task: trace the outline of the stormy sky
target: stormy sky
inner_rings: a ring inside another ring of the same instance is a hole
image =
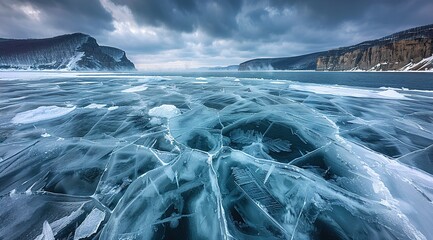
[[[171,69],[185,69],[198,67],[236,64],[249,59],[260,57],[270,57],[293,56],[353,44],[380,37],[409,28],[433,23],[433,0],[361,0],[357,1],[337,0],[110,0],[0,0],[0,38],[40,38],[75,32],[82,32],[95,37],[100,45],[109,45],[123,49],[140,70]]]

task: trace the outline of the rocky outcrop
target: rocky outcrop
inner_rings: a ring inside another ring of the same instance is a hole
[[[325,53],[317,59],[317,70],[341,71],[342,70],[374,70],[378,71],[385,70],[429,70],[431,67],[423,65],[418,65],[417,68],[408,68],[408,66],[413,66],[422,61],[432,56],[433,52],[433,25],[429,25],[422,27],[416,28],[401,32],[376,40],[365,42],[354,46],[332,50]]]
[[[61,70],[84,71],[128,71],[135,70],[134,64],[128,60],[124,51],[110,47],[99,46],[96,40],[91,36],[80,33],[76,33],[45,39],[0,39],[0,69],[48,70]]]
[[[375,71],[398,70],[406,71],[433,70],[433,25],[426,25],[393,34],[376,40],[368,41],[352,46],[340,48],[322,52],[293,57],[281,58],[253,59],[240,64],[239,70],[303,70],[336,71],[358,70]]]

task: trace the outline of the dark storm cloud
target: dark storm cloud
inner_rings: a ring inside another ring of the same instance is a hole
[[[236,15],[241,11],[242,1],[223,0],[215,1],[191,0],[161,0],[157,1],[151,0],[114,0],[113,2],[119,5],[124,5],[129,7],[138,23],[166,27],[177,31],[186,32],[191,32],[200,29],[209,34],[216,37],[226,37],[232,35],[237,28],[236,19]]]
[[[16,37],[29,37],[41,35],[49,35],[48,31],[68,33],[73,32],[80,32],[97,34],[106,31],[110,31],[114,29],[112,23],[112,17],[103,7],[99,1],[91,0],[3,0],[0,2],[2,26],[0,28],[0,32],[15,32]],[[28,15],[29,11],[34,14],[34,18]]]
[[[300,23],[304,25],[329,29],[335,28],[346,22],[352,22],[361,25],[367,24],[371,27],[381,26],[381,25],[393,28],[409,26],[414,26],[424,24],[433,23],[433,19],[431,13],[427,15],[426,8],[429,12],[433,11],[433,2],[429,0],[366,0],[358,1],[336,0],[322,1],[324,0],[293,0],[289,1],[279,0],[270,0],[269,4],[277,8],[291,8],[297,10]]]
[[[105,10],[99,1],[91,0],[19,0],[19,2],[25,3],[29,3],[39,9],[43,9],[44,13],[48,18],[53,26],[64,29],[68,31],[74,31],[95,32],[105,30],[113,30],[111,15]]]
[[[213,37],[240,39],[253,37],[261,39],[292,32],[293,28],[301,26],[306,28],[334,30],[339,28],[344,23],[351,23],[359,28],[368,25],[372,28],[378,27],[380,31],[387,27],[392,31],[400,27],[414,26],[433,22],[431,14],[423,13],[423,8],[430,8],[433,12],[431,0],[368,0],[358,1],[336,0],[270,0],[266,1],[254,0],[220,0],[214,1],[192,0],[113,0],[116,4],[129,7],[137,21],[141,24],[164,27],[179,32],[192,32],[198,29],[203,31]]]

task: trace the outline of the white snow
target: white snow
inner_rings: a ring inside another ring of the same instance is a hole
[[[387,90],[385,91],[379,92],[378,94],[380,95],[388,98],[401,99],[405,98],[405,96],[404,95],[399,93],[394,90]]]
[[[421,70],[428,70],[427,68],[433,64],[433,55],[431,56],[423,59],[414,66],[415,67],[419,67],[420,71]],[[422,66],[420,67],[418,66]]]
[[[106,104],[100,104],[92,103],[83,108],[96,109],[100,109],[106,106]]]
[[[92,82],[86,81],[88,82],[84,81],[82,82],[78,82],[78,84],[82,85],[93,84],[97,82]]]
[[[10,198],[15,199],[17,199],[19,194],[17,193],[16,189],[12,189],[14,190],[11,190],[9,194]]]
[[[120,92],[131,93],[132,93],[144,91],[148,89],[149,88],[145,85],[139,85],[141,86],[137,86],[123,90]]]
[[[32,189],[36,183],[35,183],[29,187],[25,192],[25,195],[29,196],[32,195]]]
[[[148,122],[152,125],[160,125],[162,123],[160,118],[154,117]]]
[[[46,138],[51,136],[51,135],[47,133],[43,133],[42,135],[41,133],[41,137]]]
[[[399,70],[403,71],[410,71],[414,70],[429,71],[433,70],[431,67],[433,64],[433,54],[432,56],[425,58],[416,63],[411,62],[404,66]],[[430,67],[431,69],[428,68]]]
[[[287,83],[283,81],[272,81],[269,83],[274,84],[282,85]]]
[[[66,107],[50,106],[41,106],[41,107],[16,114],[14,118],[12,118],[11,123],[16,124],[23,124],[32,123],[40,121],[47,120],[59,117],[65,115],[69,113],[75,109],[75,106],[70,108]]]
[[[102,211],[96,208],[94,208],[90,213],[78,227],[75,232],[74,239],[75,240],[77,240],[85,238],[90,236],[95,233],[104,219],[105,217],[105,212]]]
[[[155,117],[166,118],[171,118],[177,116],[181,114],[180,110],[175,106],[173,105],[169,105],[163,104],[163,105],[156,107],[153,108],[149,110],[149,116]]]
[[[77,54],[71,58],[68,64],[67,65],[67,69],[69,70],[73,70],[77,68],[77,62],[82,59],[83,55],[84,57],[84,52],[77,52]]]
[[[291,84],[290,87],[292,89],[301,91],[312,92],[318,94],[330,95],[339,96],[356,97],[363,98],[371,98],[392,99],[407,99],[403,94],[401,94],[394,90],[376,91],[364,89],[344,87],[338,86],[313,85],[305,85]]]

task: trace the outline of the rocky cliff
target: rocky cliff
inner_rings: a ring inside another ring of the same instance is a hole
[[[46,39],[0,39],[0,69],[51,70],[101,71],[128,71],[135,70],[134,64],[128,60],[124,51],[111,47],[99,46],[96,40],[91,36],[79,33],[75,33]]]
[[[363,70],[375,71],[398,70],[429,70],[433,69],[433,25],[426,25],[393,34],[376,40],[368,41],[352,46],[340,48],[322,52],[293,57],[281,58],[255,59],[240,64],[239,70],[262,70],[266,69],[283,70],[307,70],[330,71]]]
[[[401,32],[376,40],[364,42],[357,45],[328,51],[317,58],[317,70],[327,70],[331,71],[352,70],[428,70],[433,68],[431,62],[426,64],[416,64],[431,57],[433,53],[433,25],[420,27]]]

